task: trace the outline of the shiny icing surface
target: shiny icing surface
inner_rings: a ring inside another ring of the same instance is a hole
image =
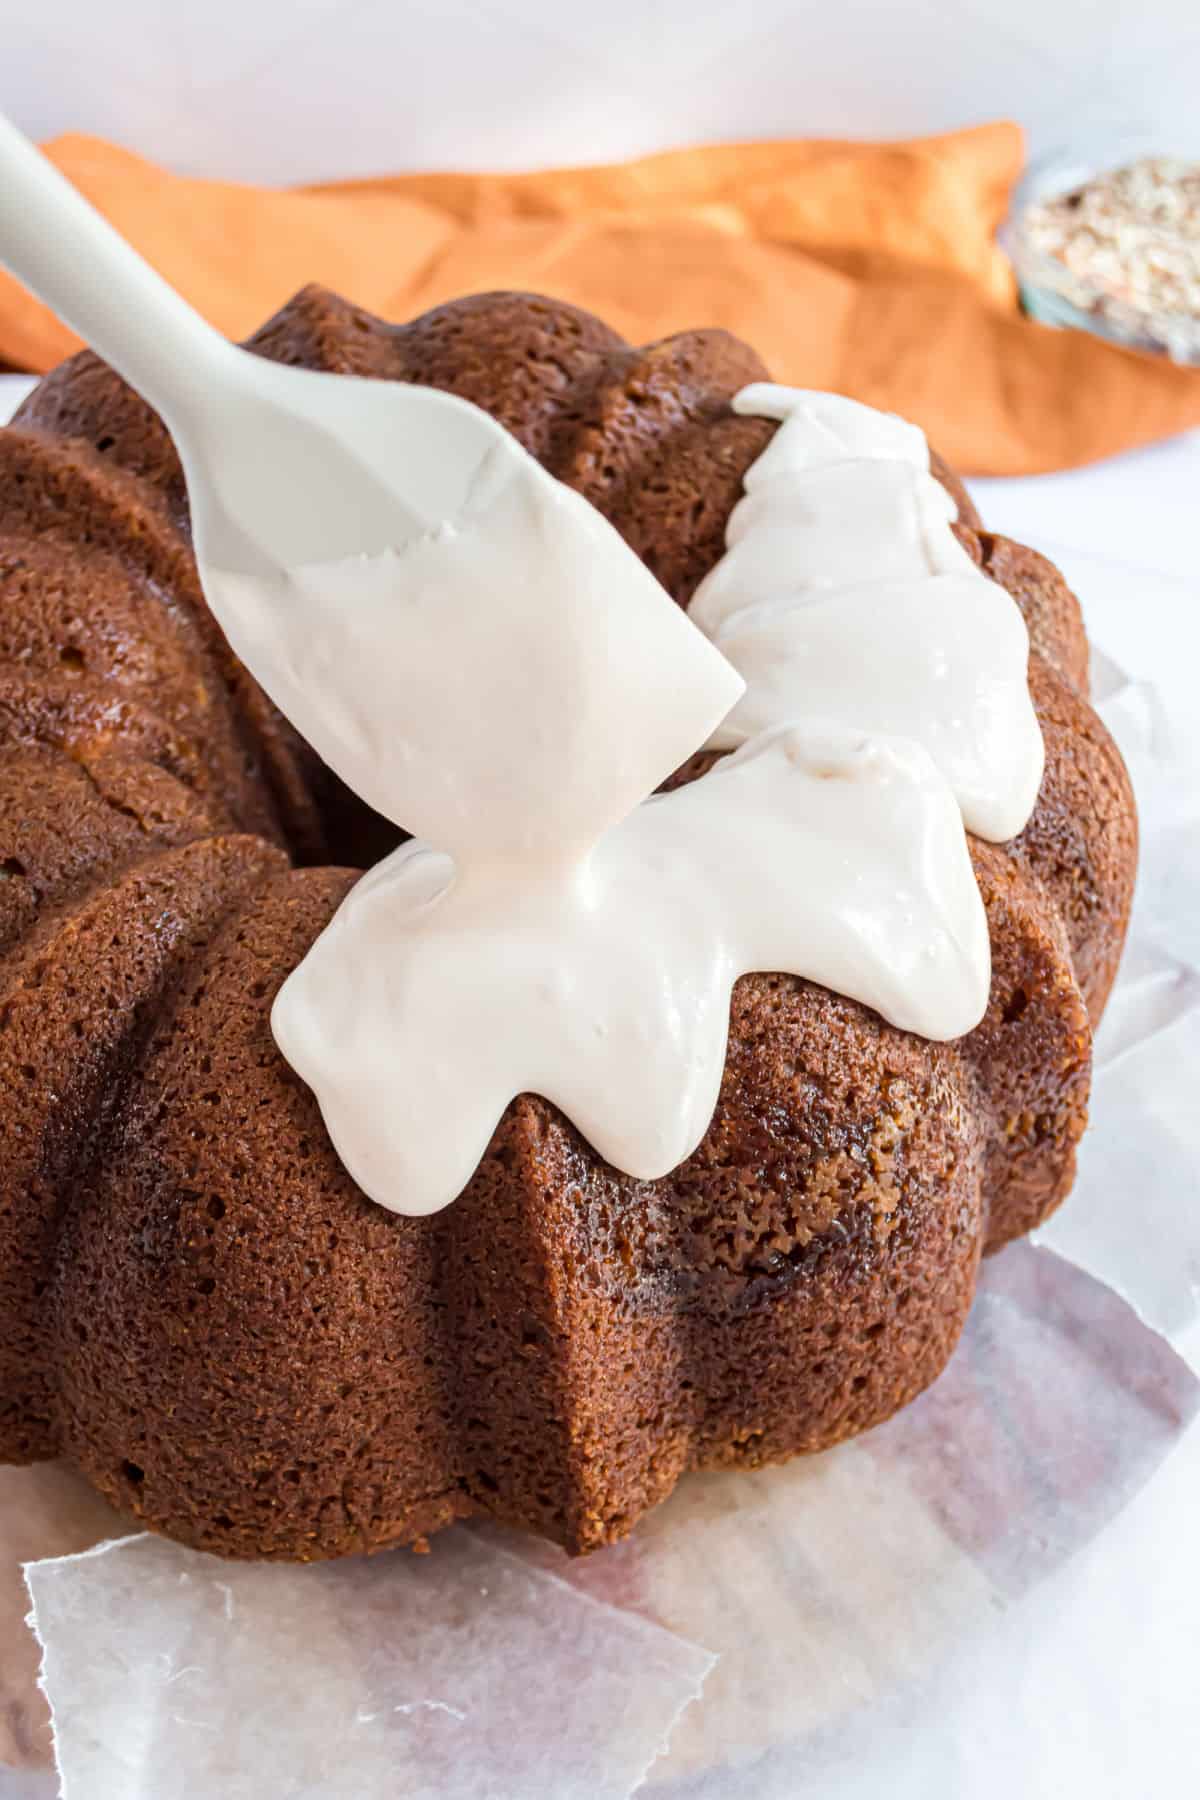
[[[863,1001],[898,1027],[942,1040],[961,1036],[982,1018],[990,983],[989,937],[962,827],[1017,830],[1036,790],[1034,747],[1025,728],[1024,629],[1015,606],[958,552],[919,432],[845,401],[756,386],[738,398],[739,409],[787,419],[749,475],[723,560],[683,615],[597,512],[542,471],[515,443],[490,455],[456,515],[378,556],[304,567],[266,581],[231,575],[210,583],[210,598],[239,654],[312,745],[366,800],[418,835],[362,879],[278,994],[271,1021],[281,1053],[314,1090],[341,1160],[373,1200],[407,1214],[434,1212],[462,1191],[512,1098],[533,1091],[556,1103],[604,1158],[640,1180],[662,1177],[694,1151],[711,1121],[724,1066],[732,985],[749,971],[786,971]],[[702,779],[663,796],[652,791],[704,741],[739,748]],[[884,655],[855,655],[868,628],[889,644],[894,680]]]
[[[953,1037],[975,1025],[987,1001],[988,934],[953,798],[920,746],[833,729],[782,728],[754,739],[702,780],[638,806],[583,856],[461,864],[417,841],[402,847],[358,884],[277,999],[272,1024],[285,1057],[316,1090],[336,1149],[365,1192],[405,1213],[431,1212],[455,1197],[473,1173],[507,1104],[522,1091],[538,1092],[560,1107],[602,1157],[636,1178],[660,1178],[694,1151],[712,1119],[724,1066],[732,984],[757,969],[791,971],[861,999],[912,1032]]]
[[[1043,743],[1027,686],[1028,636],[1020,611],[1009,595],[978,568],[953,533],[954,501],[930,472],[927,444],[917,427],[839,396],[758,384],[735,397],[734,410],[781,421],[767,449],[746,474],[745,493],[727,523],[727,554],[696,591],[689,614],[746,680],[746,693],[714,734],[713,745],[727,749],[788,718],[819,715],[828,721],[908,738],[924,746],[955,792],[967,829],[991,841],[1006,841],[1024,828],[1035,802],[1043,773]]]
[[[742,680],[692,625],[594,507],[549,475],[507,436],[486,457],[457,514],[377,555],[307,565],[267,577],[206,571],[206,591],[236,651],[290,721],[352,789],[393,822],[470,865],[573,858],[634,807],[702,742],[741,694]]]

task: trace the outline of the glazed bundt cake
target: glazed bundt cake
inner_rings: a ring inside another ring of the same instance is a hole
[[[66,1455],[110,1498],[149,1527],[221,1555],[309,1559],[422,1541],[457,1517],[491,1514],[583,1551],[620,1536],[690,1468],[752,1467],[832,1444],[885,1418],[929,1384],[949,1357],[970,1306],[980,1257],[1042,1221],[1069,1190],[1088,1101],[1091,1032],[1114,981],[1137,858],[1135,811],[1121,759],[1087,701],[1087,648],[1076,600],[1043,557],[984,530],[963,488],[935,458],[932,469],[957,503],[959,541],[1023,612],[1046,769],[1032,819],[1011,843],[970,842],[993,948],[990,1004],[979,1028],[953,1043],[931,1043],[804,979],[764,973],[736,983],[721,1098],[703,1143],[664,1180],[636,1181],[604,1163],[553,1105],[525,1094],[509,1108],[467,1190],[445,1212],[406,1218],[368,1201],[334,1154],[313,1094],[281,1058],[269,1026],[272,1003],[365,867],[395,847],[397,832],[341,786],[238,664],[205,605],[190,550],[184,477],[164,427],[135,394],[86,351],[47,376],[0,439],[0,1156],[3,1173],[0,1454],[12,1462]],[[720,331],[698,331],[635,350],[589,315],[552,300],[503,293],[458,301],[396,328],[316,288],[304,290],[248,346],[283,363],[437,386],[478,404],[607,517],[681,607],[723,555],[727,519],[776,425],[732,410],[731,397],[767,375],[751,351]],[[673,779],[702,779],[716,757],[708,750]]]

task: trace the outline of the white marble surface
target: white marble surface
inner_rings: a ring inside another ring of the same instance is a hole
[[[56,1775],[48,1771],[0,1768],[0,1800],[55,1800],[59,1792],[59,1785]]]
[[[615,158],[681,143],[744,136],[918,134],[1008,114],[1028,126],[1035,146],[1051,146],[1081,120],[1116,120],[1194,135],[1196,77],[1200,67],[1200,14],[1193,0],[1057,0],[847,0],[820,6],[781,0],[614,0],[589,8],[553,0],[224,0],[168,7],[159,0],[0,1],[0,103],[32,132],[90,129],[193,172],[272,182],[451,164],[505,166]]]
[[[1106,560],[1182,578],[1193,576],[1197,568],[1195,541],[1195,497],[1200,491],[1200,431],[1142,451],[1058,474],[1012,479],[978,479],[970,485],[989,526],[1044,548],[1050,544],[1083,546]]]

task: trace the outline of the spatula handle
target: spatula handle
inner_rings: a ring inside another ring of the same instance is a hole
[[[232,377],[230,347],[129,245],[7,118],[0,114],[0,263],[56,312],[168,420],[195,405],[214,378]]]

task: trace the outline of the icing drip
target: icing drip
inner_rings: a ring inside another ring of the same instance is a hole
[[[735,411],[781,420],[780,429],[745,478],[745,494],[728,520],[727,554],[697,590],[689,614],[745,678],[746,692],[711,739],[725,749],[790,718],[811,717],[904,737],[924,745],[956,794],[968,830],[1000,842],[1022,830],[1037,798],[1043,770],[1043,744],[1027,684],[1028,638],[1020,611],[1005,591],[981,572],[949,528],[955,503],[929,471],[927,444],[918,428],[842,397],[757,383],[735,397]]]
[[[1037,787],[1021,623],[1014,605],[958,555],[919,432],[844,401],[757,386],[737,406],[787,420],[749,474],[723,561],[697,595],[689,621],[592,507],[546,475],[512,440],[493,444],[449,519],[383,553],[262,578],[205,571],[209,597],[236,650],[312,745],[365,799],[424,840],[406,844],[359,882],[277,997],[271,1022],[282,1053],[314,1090],[341,1160],[370,1197],[400,1212],[427,1213],[451,1201],[470,1178],[510,1100],[528,1090],[555,1102],[606,1159],[642,1180],[661,1177],[695,1150],[710,1122],[724,1066],[732,985],[744,972],[785,970],[863,1001],[900,1028],[947,1040],[972,1029],[985,1011],[991,972],[986,922],[970,863],[960,806],[977,829],[1017,829]],[[700,782],[646,798],[704,740],[741,747]]]
[[[431,1212],[453,1198],[470,1179],[509,1100],[527,1090],[553,1100],[608,1162],[643,1180],[663,1176],[696,1149],[712,1118],[724,1066],[732,986],[747,971],[782,969],[805,975],[874,1006],[904,1028],[934,1036],[957,1036],[977,1023],[987,1001],[988,932],[953,798],[919,745],[843,731],[786,727],[755,739],[700,781],[638,807],[577,862],[515,860],[501,869],[460,868],[423,844],[406,844],[359,883],[278,997],[272,1024],[286,1059],[317,1091],[333,1143],[365,1192],[407,1213]]]

